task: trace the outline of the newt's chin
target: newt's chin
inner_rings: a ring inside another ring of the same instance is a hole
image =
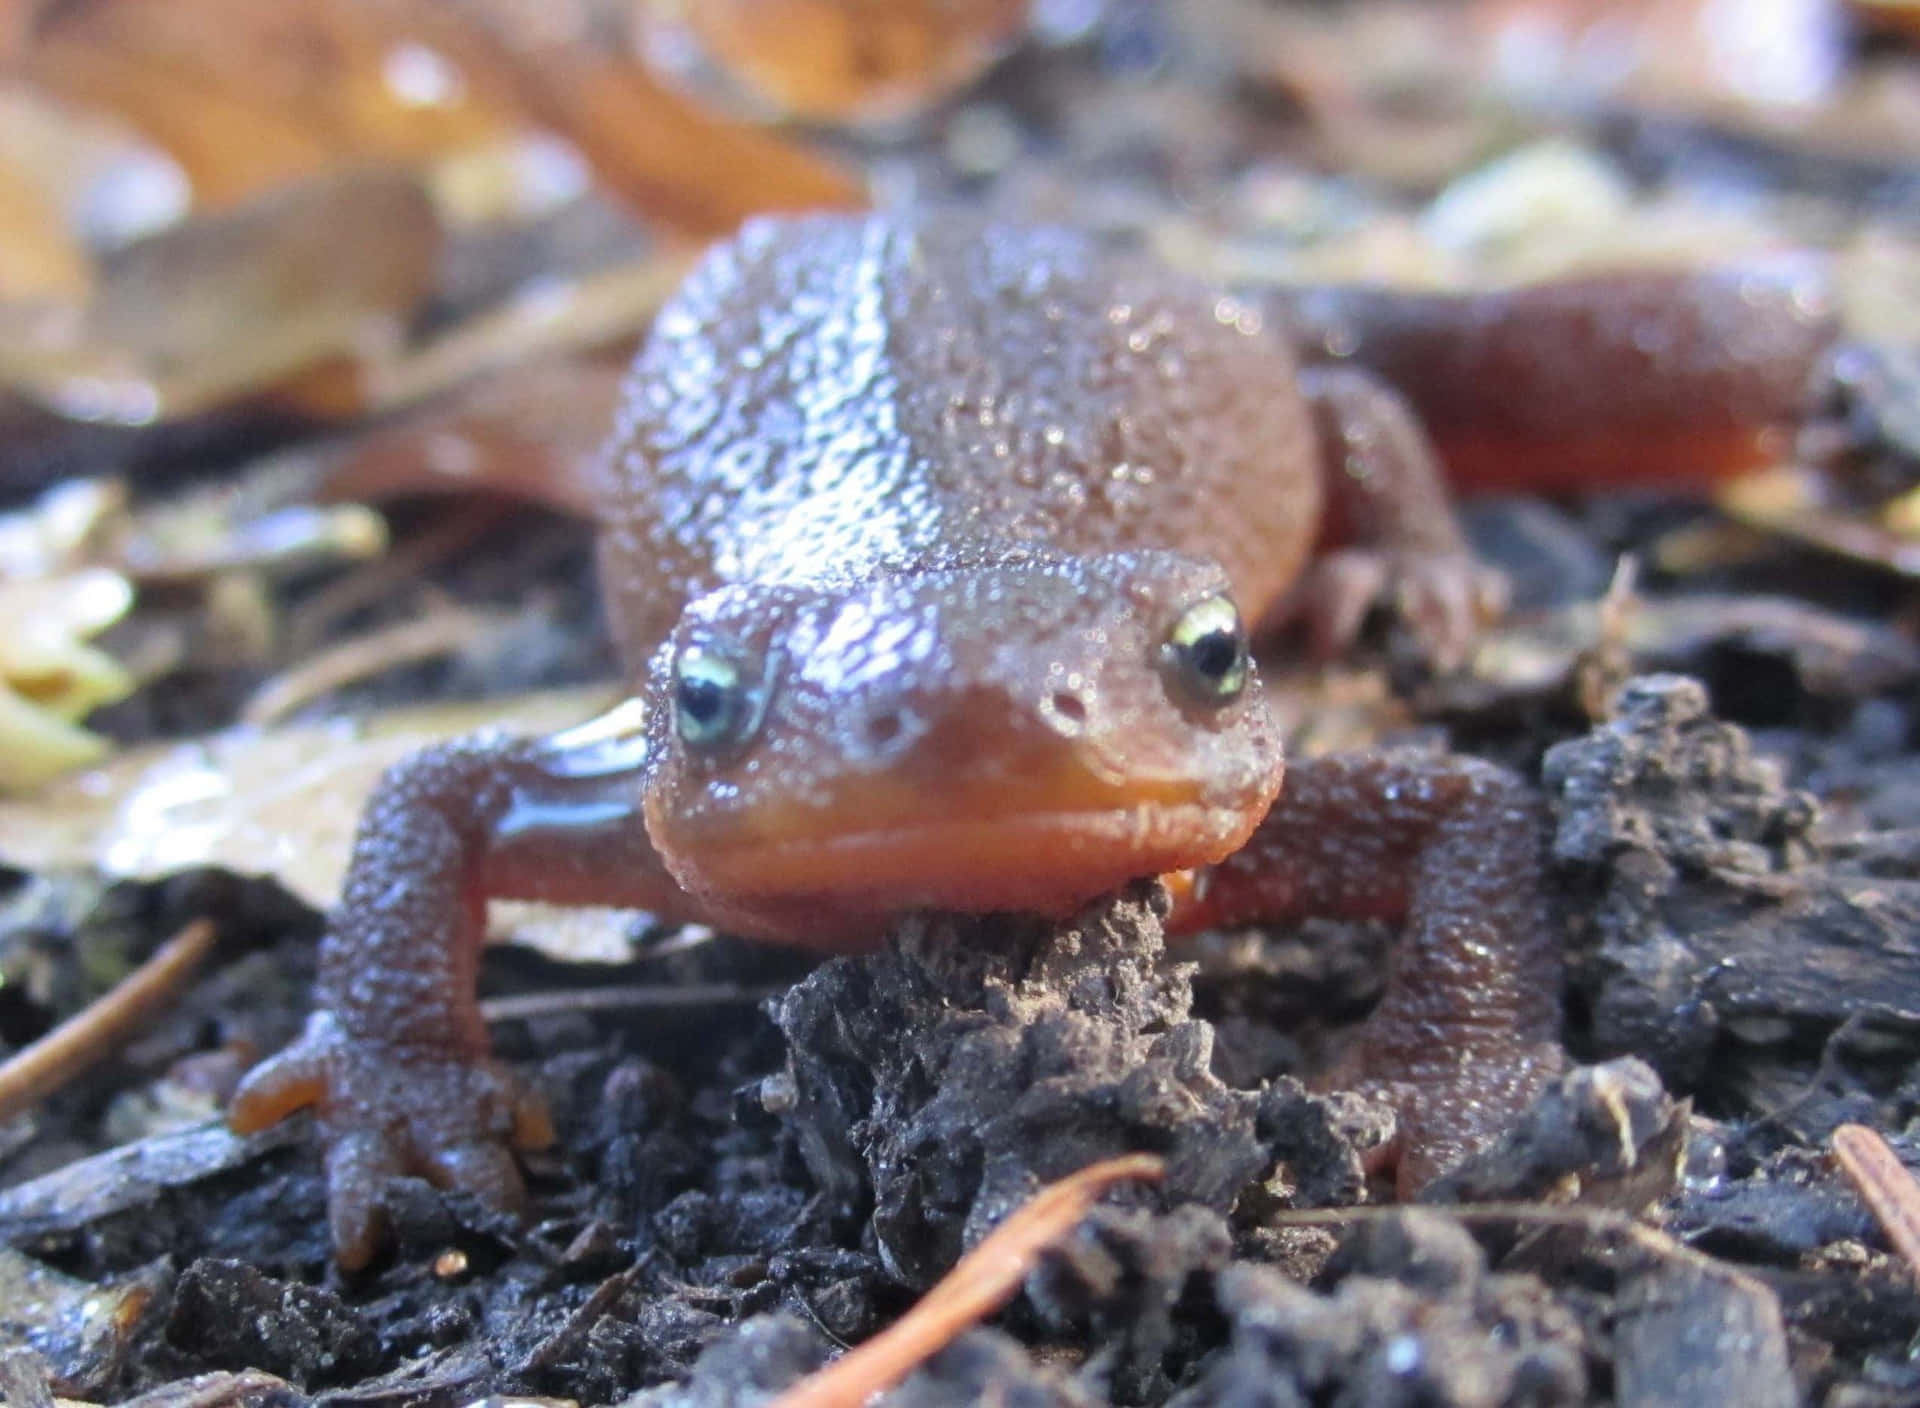
[[[1216,863],[1243,847],[1279,789],[1275,786],[1229,801],[1202,798],[1195,787],[1184,798],[1144,797],[1124,805],[969,814],[958,809],[881,826],[872,808],[856,816],[791,816],[792,826],[758,824],[751,834],[725,838],[707,834],[693,850],[698,859],[681,878],[691,891],[748,912],[815,908],[875,919],[926,909],[973,913],[1010,911],[1063,917],[1092,898],[1139,878]]]

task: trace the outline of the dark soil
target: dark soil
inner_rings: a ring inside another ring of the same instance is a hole
[[[1818,811],[1689,678],[1635,679],[1608,723],[1549,748],[1538,775],[1555,808],[1554,863],[1572,960],[1570,1042],[1586,1058],[1502,1144],[1430,1189],[1423,1209],[1370,1205],[1364,1155],[1391,1137],[1392,1113],[1352,1096],[1311,1094],[1292,1078],[1223,1080],[1315,1037],[1311,1019],[1270,1026],[1260,1009],[1363,1010],[1375,973],[1348,961],[1337,930],[1245,940],[1284,951],[1268,997],[1164,954],[1156,887],[1118,896],[1062,927],[988,920],[914,921],[877,957],[826,961],[771,999],[613,1017],[568,1013],[500,1026],[497,1043],[552,1099],[566,1143],[534,1162],[535,1216],[522,1228],[412,1182],[393,1196],[398,1246],[372,1273],[345,1281],[326,1262],[320,1170],[301,1125],[244,1143],[210,1128],[160,1137],[62,1165],[0,1193],[0,1231],[46,1269],[119,1293],[128,1308],[110,1329],[40,1299],[40,1349],[67,1394],[201,1398],[459,1403],[498,1393],[671,1402],[748,1402],[878,1329],[1039,1184],[1107,1155],[1147,1148],[1168,1160],[1162,1187],[1113,1195],[996,1324],[957,1343],[890,1402],[1082,1402],[1438,1404],[1715,1401],[1899,1403],[1920,1390],[1903,1348],[1920,1319],[1920,1296],[1820,1147],[1838,1121],[1874,1123],[1902,1149],[1920,1057],[1920,971],[1912,952],[1920,895],[1898,831],[1836,848],[1818,839]],[[94,1140],[103,1103],[139,1070],[243,1030],[269,1045],[297,1026],[315,921],[273,890],[212,874],[111,891],[65,932],[40,893],[43,941],[97,943],[114,923],[161,935],[182,914],[210,912],[246,941],[128,1063],[56,1098],[35,1140],[46,1162]],[[506,947],[491,955],[489,987],[715,982],[777,989],[794,957],[718,941],[628,970],[579,972]],[[1361,1216],[1301,1217],[1357,1204],[1379,1208]]]

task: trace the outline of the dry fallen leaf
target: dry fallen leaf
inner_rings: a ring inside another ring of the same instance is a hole
[[[73,237],[56,199],[26,172],[0,154],[0,301],[72,305],[82,302],[92,291],[92,265]]]
[[[265,732],[239,730],[188,743],[172,743],[131,750],[95,769],[58,779],[23,800],[0,800],[0,852],[9,863],[31,869],[95,867],[114,877],[154,877],[201,865],[220,865],[245,873],[271,875],[315,906],[329,906],[336,895],[361,807],[383,769],[423,746],[485,727],[540,734],[592,718],[609,700],[603,687],[530,696],[522,699],[398,711],[362,721],[338,720]]]
[[[190,0],[156,5],[143,0],[84,0],[49,13],[37,27],[23,66],[26,76],[52,93],[120,115],[180,162],[204,208],[236,206],[282,186],[312,179],[348,162],[374,160],[418,164],[458,147],[490,140],[512,126],[511,116],[480,101],[442,53],[410,40],[401,8],[365,1],[259,5],[249,0]]]
[[[269,195],[225,215],[194,220],[129,248],[107,262],[98,295],[82,310],[14,313],[0,338],[0,383],[68,418],[136,426],[198,414],[328,360],[356,360],[381,343],[393,341],[431,287],[442,236],[429,199],[416,178],[394,169],[355,168]]]
[[[186,214],[192,198],[186,175],[175,161],[110,114],[69,103],[16,78],[0,82],[0,165],[58,219],[60,230],[79,257],[97,256],[169,227]]]
[[[101,567],[46,577],[0,582],[0,618],[9,624],[0,637],[0,792],[31,788],[66,771],[98,760],[106,754],[107,742],[78,723],[95,708],[131,693],[134,681],[115,659],[85,642],[125,614],[132,601],[132,587],[122,576]]]
[[[1822,475],[1799,466],[1783,466],[1729,482],[1715,498],[1727,517],[1743,528],[1791,541],[1905,578],[1920,577],[1920,543],[1906,530],[1907,501],[1897,498],[1878,516],[1859,506],[1838,502],[1831,483]],[[1687,566],[1687,551],[1694,542],[1683,532],[1661,548],[1661,564]]]
[[[594,495],[594,479],[627,372],[621,363],[575,358],[485,376],[394,419],[353,436],[327,452],[320,490],[328,498],[373,500],[420,492],[519,492],[536,501],[562,504],[589,518]]]
[[[805,119],[898,119],[940,100],[973,79],[1017,38],[1026,23],[1031,0],[978,0],[961,6],[939,0],[695,0],[651,6],[656,36],[682,26],[729,77],[778,110]]]
[[[181,162],[200,201],[222,208],[360,160],[424,167],[541,128],[577,146],[608,188],[648,219],[691,236],[716,237],[756,210],[858,204],[861,190],[852,178],[793,143],[706,112],[650,75],[633,53],[598,42],[588,27],[554,23],[555,15],[498,0],[453,4],[408,0],[289,0],[266,6],[249,0],[86,0],[59,8],[39,25],[23,66],[29,78],[59,96],[118,114]]]

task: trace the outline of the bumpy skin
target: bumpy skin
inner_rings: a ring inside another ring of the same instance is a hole
[[[339,1260],[361,1265],[378,1247],[383,1182],[405,1170],[513,1207],[521,1190],[509,1150],[549,1136],[537,1107],[488,1059],[472,979],[490,897],[630,905],[768,938],[843,950],[871,943],[910,908],[1062,913],[1139,875],[1195,869],[1198,900],[1185,922],[1306,914],[1385,916],[1405,923],[1409,942],[1350,1071],[1401,1105],[1409,1182],[1500,1127],[1556,1063],[1558,961],[1539,893],[1540,822],[1514,779],[1461,759],[1396,757],[1307,763],[1282,791],[1281,743],[1227,600],[1250,622],[1307,608],[1334,645],[1376,597],[1395,600],[1442,658],[1458,652],[1493,592],[1466,554],[1418,427],[1386,387],[1353,369],[1297,378],[1289,352],[1251,309],[1068,232],[834,216],[757,224],[712,252],[664,311],[630,381],[602,493],[602,580],[635,695],[608,716],[544,741],[484,737],[429,750],[391,771],[368,808],[323,961],[320,1009],[302,1041],[248,1077],[231,1114],[243,1131],[315,1104],[328,1142],[332,1231]],[[728,673],[726,732],[702,738],[686,689],[718,660]],[[1331,577],[1308,573],[1308,558],[1335,519],[1350,541]],[[1195,618],[1214,623],[1204,668],[1176,645]]]
[[[1289,351],[1235,305],[1150,263],[1114,256],[1082,233],[872,218],[757,222],[706,258],[663,312],[638,362],[618,425],[603,539],[603,582],[626,657],[642,667],[693,596],[724,583],[767,585],[875,578],[957,562],[988,563],[1024,546],[1077,558],[1149,548],[1186,550],[1224,570],[1244,610],[1256,615],[1297,577],[1318,534],[1323,494],[1311,430]]]
[[[1390,1099],[1401,1111],[1400,1187],[1408,1193],[1470,1152],[1498,1120],[1523,1106],[1564,1064],[1558,1041],[1559,965],[1538,873],[1544,810],[1520,779],[1475,759],[1393,751],[1313,759],[1292,765],[1284,794],[1246,846],[1222,864],[1201,873],[1170,926],[1180,931],[1318,915],[1379,919],[1403,926],[1391,983],[1348,1058],[1322,1078],[1329,1086],[1368,1088]]]

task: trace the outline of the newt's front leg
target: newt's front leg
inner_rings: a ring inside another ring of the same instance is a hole
[[[1398,1184],[1409,1193],[1497,1134],[1565,1064],[1559,1034],[1561,960],[1541,884],[1546,821],[1522,781],[1489,763],[1455,756],[1398,751],[1311,759],[1291,766],[1280,798],[1244,850],[1197,877],[1192,901],[1173,915],[1179,930],[1313,916],[1383,920],[1404,926],[1385,993],[1360,1033],[1351,1060],[1324,1078],[1327,1085],[1371,1088],[1401,1111]]]
[[[512,1150],[551,1143],[552,1129],[540,1101],[492,1061],[474,990],[489,898],[521,898],[686,912],[684,898],[649,845],[637,809],[645,747],[630,709],[581,728],[545,741],[485,735],[424,750],[388,770],[363,815],[340,906],[323,946],[316,1009],[301,1040],[250,1073],[231,1105],[230,1124],[240,1133],[266,1127],[302,1107],[316,1106],[327,1149],[331,1235],[337,1259],[349,1269],[366,1264],[382,1239],[382,1189],[395,1174],[414,1173],[503,1209],[517,1208],[525,1196]]]

